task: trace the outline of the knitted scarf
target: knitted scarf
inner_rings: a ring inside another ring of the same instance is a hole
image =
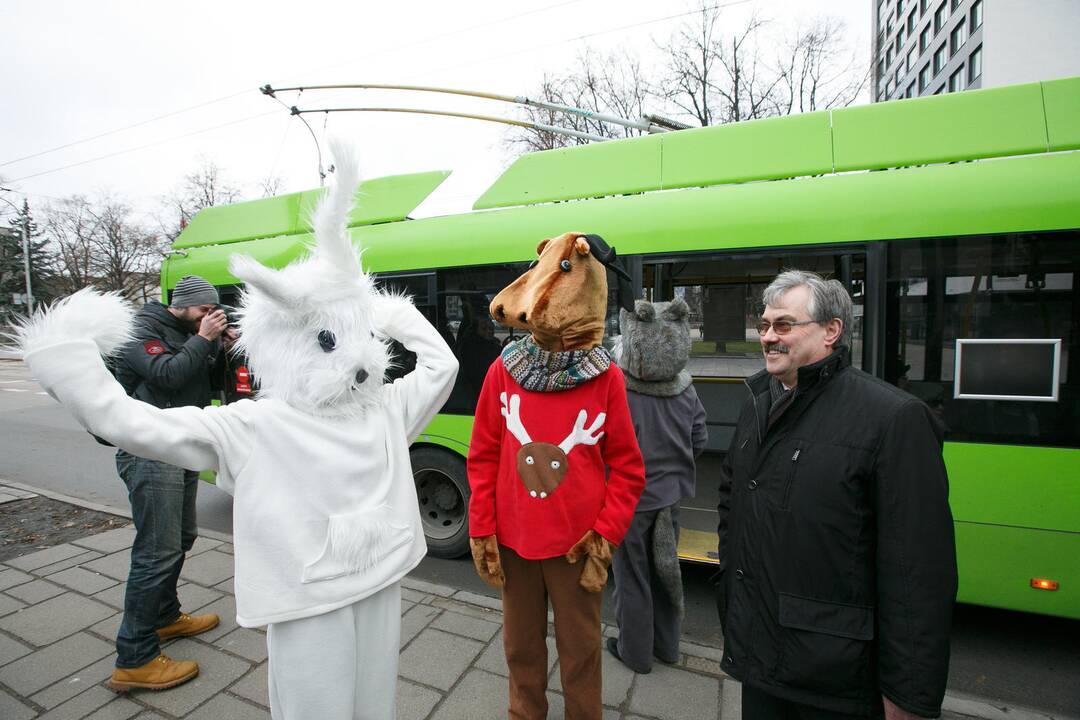
[[[602,345],[591,349],[555,352],[546,351],[538,346],[530,335],[509,344],[501,352],[501,360],[506,370],[523,389],[541,392],[550,392],[566,390],[593,379],[607,370],[612,361],[611,355]]]

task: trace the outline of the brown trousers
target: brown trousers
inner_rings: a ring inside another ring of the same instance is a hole
[[[602,593],[589,593],[578,584],[583,562],[571,565],[562,557],[540,560],[525,560],[509,548],[500,545],[500,555],[505,578],[503,590],[504,646],[509,672],[509,717],[513,720],[545,720],[547,716],[547,601],[550,596],[554,617],[554,629],[564,695],[566,720],[600,720],[602,716],[601,640],[600,625]]]

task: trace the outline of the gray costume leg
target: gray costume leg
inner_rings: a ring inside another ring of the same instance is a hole
[[[620,630],[617,649],[622,662],[633,670],[643,673],[651,670],[654,644],[653,627],[654,598],[650,558],[652,527],[657,511],[635,512],[631,526],[613,556],[612,567],[615,579],[615,588],[613,596],[616,620]]]

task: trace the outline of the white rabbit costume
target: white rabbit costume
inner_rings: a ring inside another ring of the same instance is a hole
[[[407,299],[380,293],[363,271],[345,226],[358,180],[355,161],[344,148],[336,148],[337,182],[322,200],[314,218],[316,243],[308,257],[275,272],[246,257],[232,256],[231,271],[247,284],[241,315],[241,342],[260,387],[260,397],[221,407],[159,409],[129,398],[108,372],[99,355],[112,353],[126,340],[132,312],[118,297],[83,290],[17,328],[15,337],[35,378],[88,429],[131,453],[193,470],[217,470],[219,486],[234,495],[235,589],[238,623],[248,628],[268,624],[271,708],[274,718],[393,718],[400,624],[400,579],[420,562],[426,551],[409,458],[409,445],[443,405],[457,376],[457,360],[438,333]],[[387,338],[394,338],[418,356],[415,370],[390,385],[380,382],[388,364]]]

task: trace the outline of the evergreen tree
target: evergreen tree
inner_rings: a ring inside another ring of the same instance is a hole
[[[0,319],[1,323],[15,313],[26,313],[26,304],[14,305],[14,295],[25,295],[25,270],[23,246],[24,227],[29,237],[30,268],[31,288],[35,305],[53,300],[51,262],[48,241],[44,238],[30,210],[28,201],[24,200],[19,212],[8,220],[5,227],[0,227]]]

